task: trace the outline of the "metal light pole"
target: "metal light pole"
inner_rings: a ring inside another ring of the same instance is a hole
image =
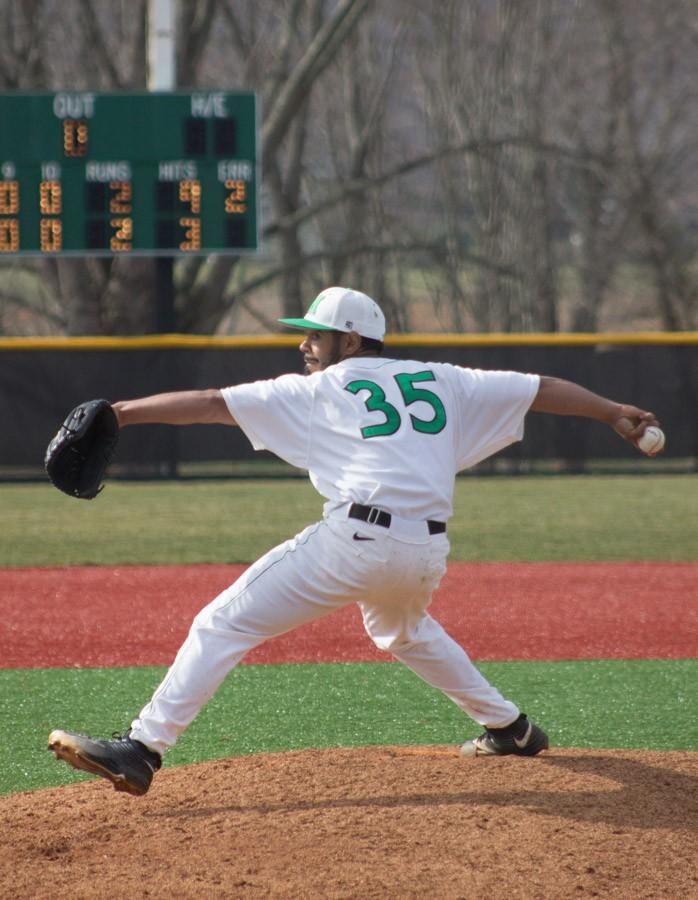
[[[148,91],[173,91],[176,83],[176,0],[148,0],[147,43]],[[155,328],[156,333],[170,333],[176,331],[175,300],[173,273],[174,257],[157,255],[155,259],[156,287]],[[176,429],[170,428],[165,438],[165,458],[161,464],[161,474],[169,478],[177,478],[178,466],[178,440]]]
[[[177,0],[149,0],[147,16],[147,56],[148,78],[147,85],[149,91],[173,91],[176,83],[176,8]],[[175,298],[173,274],[174,256],[155,256],[156,286],[155,331],[160,334],[176,331]]]

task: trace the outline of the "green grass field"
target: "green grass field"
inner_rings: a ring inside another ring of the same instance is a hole
[[[3,537],[0,547],[0,567],[39,566],[247,562],[319,516],[322,498],[303,480],[111,483],[97,500],[87,503],[70,499],[44,484],[0,485]],[[456,513],[449,526],[453,560],[617,560],[698,561],[698,478],[689,475],[627,476],[592,476],[463,478],[457,482]],[[165,761],[170,766],[244,753],[294,748],[384,744],[457,743],[479,731],[454,706],[398,664],[242,666],[233,673]],[[587,660],[578,662],[482,663],[482,672],[544,725],[556,746],[698,749],[694,701],[698,688],[698,660]],[[101,735],[124,730],[162,676],[163,668],[145,668],[0,670],[0,728],[11,737],[0,774],[0,794],[70,783],[85,777],[54,761],[45,749],[46,735],[55,726]]]
[[[230,676],[166,758],[167,767],[256,752],[343,746],[446,744],[456,746],[481,731],[448,700],[399,664],[382,663],[254,666],[240,666]],[[577,662],[513,662],[480,664],[483,674],[545,727],[555,747],[630,748],[689,750],[698,748],[698,729],[692,704],[698,673],[698,661],[593,660]],[[81,670],[0,670],[0,729],[11,737],[0,770],[0,794],[76,782],[86,777],[55,761],[46,750],[46,737],[55,726],[103,736],[126,731],[135,711],[145,702],[166,671],[160,667]]]
[[[98,499],[88,502],[71,499],[46,484],[0,485],[0,507],[3,511],[3,539],[0,545],[0,566],[33,566],[252,562],[261,551],[291,536],[321,515],[322,500],[306,480],[241,480],[123,483],[110,483]],[[466,478],[457,480],[454,517],[449,524],[452,560],[645,560],[698,561],[698,475],[628,476],[565,476]]]

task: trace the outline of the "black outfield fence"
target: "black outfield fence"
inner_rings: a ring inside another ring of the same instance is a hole
[[[216,338],[164,335],[135,338],[0,338],[0,476],[7,478],[41,475],[46,445],[69,410],[82,400],[103,396],[112,401],[167,391],[225,386],[302,370],[298,335],[261,338]],[[698,332],[609,335],[400,335],[387,339],[385,356],[445,362],[477,368],[518,370],[569,378],[609,397],[654,410],[668,436],[666,459],[698,460]],[[142,426],[123,430],[114,472],[127,477],[176,476],[184,464],[259,459],[239,429],[222,426]],[[499,454],[497,460],[510,460],[513,468],[526,461],[555,460],[572,470],[583,469],[586,460],[636,461],[637,453],[600,424],[579,419],[530,414],[524,440]]]

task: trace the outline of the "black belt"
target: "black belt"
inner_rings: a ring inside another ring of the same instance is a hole
[[[389,528],[391,524],[392,518],[391,514],[375,507],[352,503],[348,513],[348,517],[378,525],[382,527]],[[446,532],[446,524],[442,522],[428,520],[426,522],[429,534],[433,535]]]

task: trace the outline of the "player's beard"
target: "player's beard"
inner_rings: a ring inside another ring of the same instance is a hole
[[[304,369],[306,376],[314,372],[323,370],[330,366],[335,364],[340,361],[343,357],[340,347],[342,332],[331,333],[331,345],[323,359],[318,361],[318,365],[309,366],[306,362]]]

